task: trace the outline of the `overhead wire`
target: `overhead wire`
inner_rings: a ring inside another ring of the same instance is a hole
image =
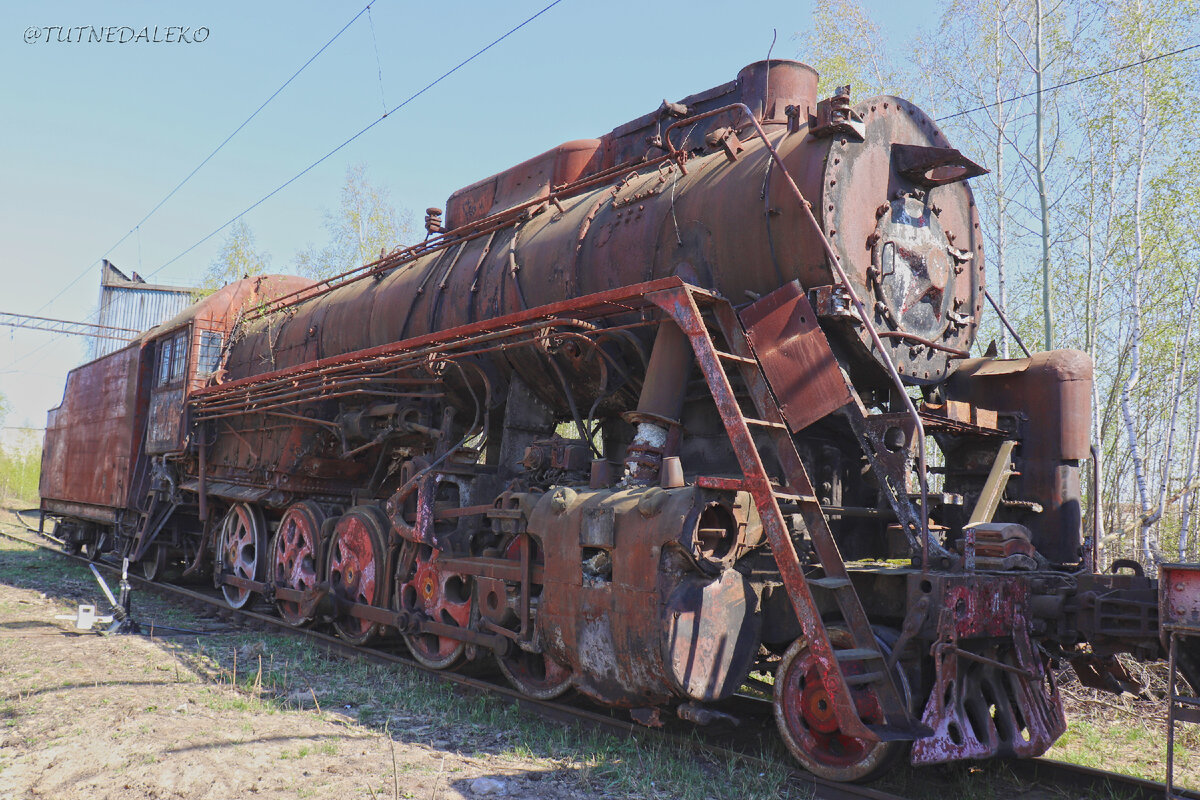
[[[181,252],[152,271],[148,276],[153,276],[187,255],[243,216],[259,206],[359,138],[391,115],[403,108],[482,55],[564,1],[554,0],[547,5],[427,84],[303,169]],[[212,152],[161,200],[137,224],[105,252],[111,251],[132,234],[180,189],[268,104],[364,13],[369,13],[373,0],[362,9],[311,57]],[[1043,93],[1056,90],[1166,58],[1183,54],[1200,48],[1200,42],[1189,45],[1105,70],[1076,78],[1043,88]],[[971,114],[1006,103],[1010,103],[1036,95],[1037,90],[936,118],[939,122]],[[98,262],[92,263],[38,310],[51,304]],[[47,345],[43,345],[9,364],[7,369]]]
[[[235,129],[173,188],[140,220],[112,245],[104,251],[106,255],[119,246],[144,224],[261,112],[356,21],[369,10],[376,0],[372,0],[313,54],[282,84],[269,96]],[[98,258],[90,264],[34,313],[39,313],[47,308],[103,260]]]
[[[554,0],[547,5],[424,86],[390,109],[287,180],[266,194],[150,273],[151,277],[184,257],[245,215],[283,190],[331,157],[352,143],[392,115],[420,97],[449,77],[564,1]]]
[[[1050,92],[1076,84],[1106,76],[1111,74],[1166,58],[1182,54],[1193,50],[1200,49],[1200,43],[1196,43],[1173,50],[1162,53],[1095,73],[1079,77],[1048,87],[1043,87],[1042,94]],[[970,114],[1037,95],[1037,89],[1002,100],[936,118],[939,122]]]
[[[215,236],[231,224],[281,191],[363,135],[390,116],[408,105],[451,76],[564,1],[554,0],[538,11],[455,65],[390,109],[385,109],[382,115],[283,183],[237,214],[177,255],[147,274],[147,278],[154,276]],[[369,10],[376,0],[372,0],[277,90],[240,126],[141,221],[131,231],[135,231],[210,159],[305,68],[356,20]],[[8,364],[1,372],[10,371],[12,367],[46,347],[62,336],[57,335]],[[77,282],[86,271],[73,279],[72,284]],[[69,288],[69,283],[51,302]],[[128,232],[113,248],[128,237]],[[94,263],[86,269],[91,269]]]

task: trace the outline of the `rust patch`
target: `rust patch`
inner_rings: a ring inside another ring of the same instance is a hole
[[[777,399],[782,413],[792,432],[797,432],[850,402],[851,396],[833,353],[811,305],[797,282],[792,281],[744,309],[739,314],[749,340]]]

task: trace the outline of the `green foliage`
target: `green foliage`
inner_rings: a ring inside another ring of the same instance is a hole
[[[1103,452],[1103,528],[1110,533],[1108,557],[1143,556],[1135,545],[1140,509],[1133,453],[1138,452],[1151,516],[1165,500],[1154,536],[1166,557],[1179,539],[1183,504],[1192,506],[1191,553],[1195,558],[1200,492],[1185,495],[1184,488],[1200,479],[1190,465],[1193,439],[1200,424],[1196,401],[1200,376],[1200,309],[1187,332],[1200,272],[1200,234],[1194,221],[1200,214],[1200,142],[1185,134],[1200,122],[1200,63],[1192,53],[1156,58],[1200,39],[1200,20],[1194,0],[1042,2],[1044,164],[1049,236],[1049,280],[1043,281],[1042,212],[1036,177],[1034,71],[1038,4],[1031,0],[940,0],[928,15],[935,25],[911,41],[898,41],[868,17],[856,0],[837,0],[814,11],[812,30],[800,36],[799,57],[822,71],[822,93],[850,81],[855,99],[878,89],[912,88],[908,97],[939,121],[951,144],[991,172],[972,180],[985,241],[989,288],[1030,348],[1043,340],[1042,284],[1053,287],[1054,346],[1084,349],[1095,361],[1093,437]],[[1002,336],[999,320],[985,307],[975,352]],[[1127,388],[1133,441],[1122,421],[1120,395],[1133,369],[1135,342],[1140,379]],[[1007,297],[999,295],[1002,264]]]
[[[828,97],[840,86],[850,85],[852,98],[860,99],[879,94],[902,94],[902,82],[880,28],[867,14],[857,0],[832,0],[813,4],[812,28],[799,36],[801,43],[800,58],[820,72],[819,96]]]
[[[24,505],[36,505],[38,501],[38,485],[40,474],[41,446],[36,430],[21,428],[3,428],[4,424],[11,410],[11,406],[4,395],[0,392],[0,430],[5,435],[0,438],[0,502]]]
[[[267,271],[270,261],[270,255],[257,250],[254,233],[244,220],[239,219],[230,227],[216,259],[211,263],[201,282],[201,294],[208,294],[225,285],[243,278],[263,274]]]
[[[365,164],[348,167],[338,209],[325,211],[324,225],[329,237],[328,245],[320,249],[312,244],[297,254],[296,261],[300,274],[319,278],[330,277],[374,261],[395,248],[412,233],[412,213],[406,210],[398,211],[390,204],[388,189],[371,183],[367,178]]]
[[[38,491],[41,457],[41,445],[36,443],[31,447],[9,448],[0,448],[0,502],[25,505],[37,505],[39,498]],[[36,441],[35,435],[31,432],[30,437]]]

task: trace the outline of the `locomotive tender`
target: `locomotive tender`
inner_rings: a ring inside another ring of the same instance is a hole
[[[732,82],[662,107],[597,139],[574,141],[457,192],[426,218],[426,240],[326,282],[272,275],[235,282],[121,350],[73,370],[47,428],[40,494],[67,546],[98,556],[111,549],[157,578],[173,563],[210,577],[235,609],[262,597],[291,625],[329,624],[353,643],[399,634],[420,663],[442,670],[493,657],[511,684],[532,697],[554,698],[572,689],[654,726],[667,711],[701,725],[723,717],[724,701],[747,685],[773,692],[778,729],[806,769],[834,780],[869,780],[902,755],[916,764],[1044,752],[1066,727],[1050,664],[1068,658],[1085,682],[1117,690],[1130,684],[1114,654],[1161,658],[1155,582],[1140,573],[1094,574],[1094,534],[1084,539],[1081,483],[1088,476],[1091,361],[1068,349],[1011,360],[968,357],[985,301],[983,247],[969,179],[983,171],[951,146],[928,115],[902,99],[882,95],[852,105],[847,89],[818,102],[816,71],[795,61],[752,63]],[[1200,675],[1200,653],[1180,653],[1188,677]]]

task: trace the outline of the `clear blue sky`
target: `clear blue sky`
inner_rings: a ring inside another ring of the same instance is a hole
[[[280,85],[366,5],[366,0],[343,2],[6,2],[0,10],[0,74],[4,75],[0,132],[0,310],[83,321],[95,312],[101,256],[161,283],[192,284],[214,258],[221,234],[164,268],[164,264],[366,125],[471,54],[545,6],[550,0],[409,2],[378,0],[160,210],[118,246],[113,245]],[[810,26],[809,0],[687,3],[563,0],[557,6],[395,114],[245,217],[278,272],[287,272],[296,250],[323,241],[322,211],[335,205],[347,166],[363,162],[373,183],[388,187],[394,204],[421,216],[426,206],[442,206],[449,192],[570,139],[598,136],[658,105],[733,79],[741,66],[766,56],[776,28],[775,57],[797,57],[796,33]],[[0,328],[0,390],[14,407],[6,425],[44,425],[45,411],[59,402],[66,371],[84,358],[84,339]],[[59,41],[80,34],[45,30],[50,26],[148,27],[164,39],[170,26],[188,27],[191,43]],[[866,9],[902,41],[922,19],[922,6],[864,0]]]

